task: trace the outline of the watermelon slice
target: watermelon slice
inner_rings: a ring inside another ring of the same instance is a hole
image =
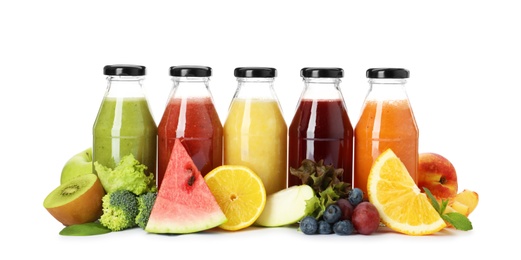
[[[205,230],[218,226],[227,221],[227,219],[207,185],[203,177],[184,147],[178,139],[176,139],[166,171],[154,204],[145,231],[152,233],[173,233],[178,234],[199,232]]]

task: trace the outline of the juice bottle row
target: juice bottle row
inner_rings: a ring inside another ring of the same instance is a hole
[[[203,176],[220,165],[243,165],[249,167],[262,178],[267,194],[302,183],[298,177],[291,174],[291,168],[298,169],[306,159],[343,169],[342,180],[366,191],[367,179],[372,163],[381,152],[390,147],[400,157],[415,181],[418,156],[418,130],[405,88],[406,80],[409,76],[409,71],[401,68],[375,68],[367,70],[366,75],[369,80],[369,88],[357,126],[352,126],[340,88],[343,69],[331,67],[308,67],[300,69],[304,85],[292,120],[289,126],[285,123],[274,87],[277,69],[267,67],[239,67],[234,69],[237,85],[224,125],[220,120],[214,105],[209,83],[212,72],[211,67],[199,66],[171,66],[170,73],[173,83],[165,109],[159,123],[154,122],[142,87],[147,68],[137,65],[106,65],[103,72],[107,77],[107,88],[93,127],[93,160],[113,168],[123,156],[130,154],[148,167],[148,171],[156,174],[157,183],[159,188],[168,163],[175,139],[180,139]]]

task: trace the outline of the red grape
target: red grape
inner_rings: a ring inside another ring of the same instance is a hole
[[[342,214],[340,220],[351,220],[354,208],[352,204],[346,199],[345,198],[341,198],[337,200],[337,204],[340,208],[342,212]]]
[[[380,219],[379,214],[375,206],[371,202],[364,201],[357,205],[354,209],[352,216],[352,222],[356,230],[360,234],[367,235],[371,234],[377,230],[380,224]]]

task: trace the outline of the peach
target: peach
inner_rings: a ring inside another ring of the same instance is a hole
[[[453,209],[455,204],[462,204],[468,207],[468,211],[465,215],[467,216],[474,211],[475,207],[476,208],[479,201],[479,196],[477,192],[466,189],[465,189],[461,192],[460,192],[453,198],[449,202],[449,204],[452,204]]]
[[[473,211],[477,206],[479,199],[478,195],[476,192],[465,189],[465,190],[459,193],[455,196],[449,199],[449,201],[444,213],[457,212],[466,216],[467,218]],[[452,227],[451,223],[447,223],[448,227]],[[440,203],[442,202],[439,200],[437,201]]]
[[[446,199],[454,197],[458,191],[458,185],[457,174],[454,166],[447,158],[435,153],[419,153],[418,176],[418,186],[422,191],[424,187],[430,190],[434,197],[442,199]]]
[[[447,207],[446,212],[451,212],[451,210],[448,210],[449,208],[456,212],[460,213],[466,216],[470,215],[469,214],[469,207],[466,205],[460,202],[456,201],[449,202],[449,206],[448,204]]]

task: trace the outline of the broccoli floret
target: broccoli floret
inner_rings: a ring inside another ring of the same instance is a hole
[[[119,190],[106,194],[102,199],[102,203],[103,213],[100,219],[100,223],[104,226],[108,228],[113,231],[118,231],[134,227],[136,227],[135,219],[138,214],[138,205],[137,196],[133,192],[126,190]]]
[[[137,197],[138,205],[138,214],[135,220],[136,224],[140,227],[144,229],[146,226],[153,206],[157,196],[157,192],[148,192],[146,193],[141,195]]]

